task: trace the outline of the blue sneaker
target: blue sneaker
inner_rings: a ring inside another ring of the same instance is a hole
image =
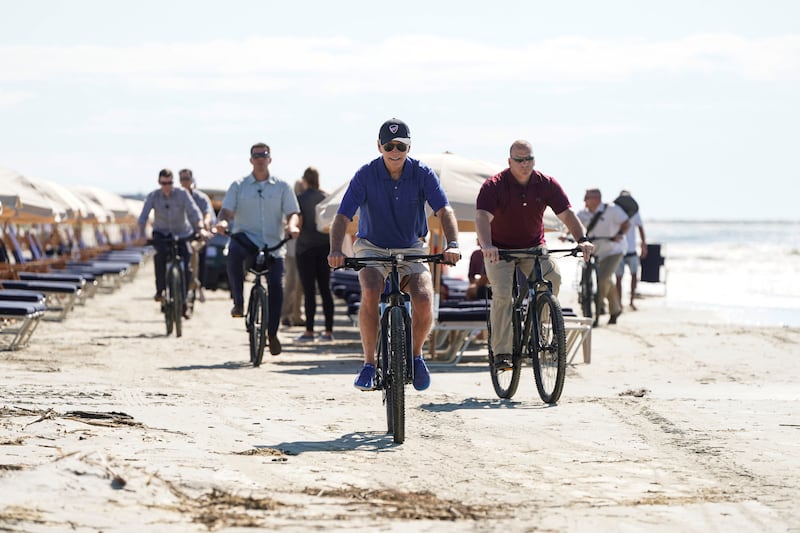
[[[364,391],[369,391],[374,390],[375,374],[376,376],[375,366],[369,363],[365,363],[354,383],[354,386],[358,389]]]
[[[422,356],[414,356],[414,366],[413,385],[416,390],[421,391],[427,389],[430,385],[430,373]]]

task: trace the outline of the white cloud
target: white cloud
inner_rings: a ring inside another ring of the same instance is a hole
[[[11,107],[33,98],[34,94],[29,91],[6,91],[0,90],[0,107]]]
[[[645,41],[640,39],[596,40],[574,36],[513,45],[486,44],[480,41],[420,35],[396,36],[374,44],[346,39],[257,38],[199,43],[152,44],[124,47],[92,46],[0,46],[0,80],[11,82],[70,80],[80,83],[117,80],[140,87],[172,91],[257,92],[292,90],[335,92],[346,91],[420,92],[449,90],[454,84],[544,80],[553,83],[576,81],[614,81],[641,73],[675,75],[699,72],[725,74],[752,80],[800,80],[800,35],[753,39],[728,34],[700,34],[680,39],[664,41]],[[386,81],[398,72],[421,81],[414,84],[399,84],[394,91]]]

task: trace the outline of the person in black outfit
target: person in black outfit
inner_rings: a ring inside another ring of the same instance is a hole
[[[318,287],[321,298],[325,320],[324,331],[318,338],[325,341],[333,340],[333,325],[334,305],[330,287],[330,269],[327,258],[330,249],[329,235],[319,231],[316,225],[316,207],[327,195],[319,189],[319,171],[313,167],[307,167],[302,178],[306,189],[298,197],[301,214],[301,230],[296,242],[296,263],[304,294],[304,302],[306,322],[306,331],[294,340],[301,342],[314,341],[314,323],[316,308],[316,291]]]

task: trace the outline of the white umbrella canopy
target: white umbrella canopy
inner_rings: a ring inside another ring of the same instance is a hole
[[[66,187],[53,181],[30,177],[29,179],[42,194],[48,197],[63,211],[63,216],[56,222],[75,223],[87,217],[89,210],[85,202]]]
[[[57,205],[51,198],[43,194],[30,179],[11,169],[0,168],[0,201],[4,207],[2,215],[3,220],[8,220],[18,223],[45,223],[58,222],[60,218],[64,216],[64,210]]]
[[[119,222],[123,222],[130,218],[130,214],[129,207],[122,196],[107,190],[98,187],[89,186],[75,187],[75,190],[87,197],[91,197],[113,215],[114,221]]]
[[[475,232],[476,199],[480,188],[486,179],[502,171],[503,167],[486,162],[463,157],[447,152],[436,154],[421,154],[414,156],[434,170],[439,177],[442,186],[446,193],[451,206],[454,210],[460,231]],[[317,222],[321,231],[327,231],[335,215],[348,184],[344,184],[331,193],[326,199],[317,206]],[[560,231],[563,225],[549,208],[545,212],[544,222],[546,231]],[[429,212],[429,225],[432,231],[438,231],[440,225],[435,217]],[[357,214],[348,230],[356,231]]]
[[[83,202],[86,208],[85,218],[91,223],[105,223],[114,221],[112,212],[95,199],[94,195],[91,195],[82,191],[82,188],[72,187],[68,190]]]

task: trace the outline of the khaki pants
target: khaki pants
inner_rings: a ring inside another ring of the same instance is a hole
[[[599,282],[598,293],[602,302],[608,301],[608,310],[611,315],[616,315],[622,312],[622,308],[618,294],[616,290],[616,285],[613,277],[623,257],[623,254],[614,254],[597,260],[598,274],[598,284]]]

